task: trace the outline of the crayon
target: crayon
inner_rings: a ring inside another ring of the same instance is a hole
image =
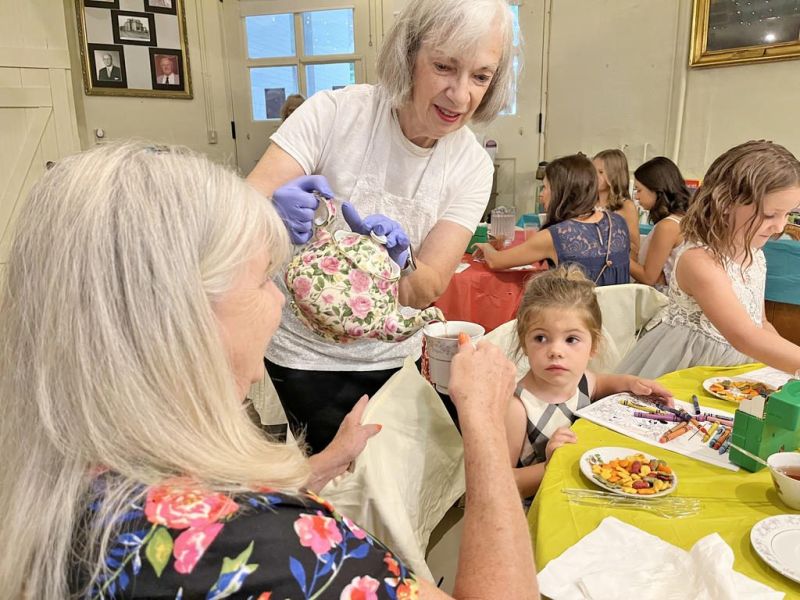
[[[708,433],[706,429],[693,417],[691,417],[689,421],[693,426],[697,428],[700,432],[704,434],[704,435]]]
[[[723,443],[720,447],[718,451],[720,455],[723,454],[728,451],[731,443],[731,437],[728,437]]]
[[[712,422],[712,423],[707,432],[702,439],[703,443],[707,443],[711,438],[714,434],[719,426],[719,422]]]
[[[733,420],[724,418],[716,417],[708,414],[706,421],[710,422],[714,422],[718,423],[722,425],[733,426]]]
[[[696,395],[692,395],[692,401],[694,409],[695,415],[700,415],[701,412],[698,398]]]
[[[668,414],[651,413],[645,412],[635,411],[633,416],[639,418],[655,420],[667,422],[685,422],[678,417],[674,415]]]
[[[714,443],[713,449],[718,450],[721,446],[730,436],[731,429],[727,427],[718,440]]]
[[[654,413],[661,412],[657,408],[645,405],[640,404],[627,399],[619,400],[619,404],[629,407],[642,411],[650,413]]]
[[[720,425],[715,433],[711,438],[709,442],[709,447],[712,447],[721,436],[724,432],[726,428],[722,425]]]
[[[665,443],[674,439],[688,432],[688,428],[685,422],[680,424],[678,428],[674,428],[664,433],[659,439],[659,443]]]

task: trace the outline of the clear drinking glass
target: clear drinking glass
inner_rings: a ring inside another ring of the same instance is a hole
[[[510,246],[513,241],[514,237],[516,215],[513,208],[505,207],[498,207],[492,210],[491,223],[492,227],[491,234],[497,241],[499,245],[501,242],[504,247]]]

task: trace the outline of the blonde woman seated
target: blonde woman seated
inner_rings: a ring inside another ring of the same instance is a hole
[[[598,185],[598,206],[618,214],[624,219],[629,233],[631,245],[631,258],[635,260],[638,256],[640,242],[639,221],[639,215],[636,205],[630,197],[629,188],[630,179],[626,155],[619,149],[607,149],[596,154],[593,161],[597,173]]]
[[[597,179],[592,162],[584,155],[577,154],[559,158],[549,163],[545,169],[544,186],[540,198],[547,211],[546,224],[542,230],[519,245],[505,250],[498,250],[488,243],[476,244],[475,258],[483,257],[490,269],[502,269],[529,264],[536,261],[547,260],[550,265],[575,264],[581,266],[587,277],[598,286],[629,283],[629,235],[624,219],[616,213],[596,209]]]
[[[270,442],[247,416],[244,393],[263,375],[262,352],[277,326],[284,301],[271,277],[289,254],[288,234],[271,204],[230,171],[183,150],[134,144],[109,144],[60,161],[33,189],[18,219],[0,310],[0,395],[4,404],[0,425],[0,540],[0,589],[7,598],[328,598],[446,598],[431,583],[418,580],[391,551],[308,490],[343,470],[376,425],[360,425],[352,412],[345,421],[349,449],[335,449],[338,463],[321,454],[309,461],[296,446]],[[530,541],[507,458],[503,421],[515,368],[488,343],[475,349],[465,345],[454,359],[451,389],[464,434],[467,483],[467,511],[456,596],[530,598],[538,596]]]
[[[677,249],[683,241],[683,236],[680,230],[680,223],[687,210],[691,198],[691,194],[678,167],[667,157],[656,157],[640,165],[634,173],[634,188],[639,204],[649,212],[649,220],[655,226],[641,243],[638,260],[631,260],[630,268],[632,277],[638,282],[653,286],[666,295],[674,267]]]

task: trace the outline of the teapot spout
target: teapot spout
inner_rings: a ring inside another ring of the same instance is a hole
[[[396,331],[392,332],[386,331],[386,334],[390,334],[393,341],[401,341],[410,337],[427,324],[434,321],[445,321],[444,316],[440,309],[436,307],[430,307],[410,317],[403,317],[399,315],[395,315],[396,319],[391,317],[386,320],[387,329],[392,327],[391,323],[396,324]]]

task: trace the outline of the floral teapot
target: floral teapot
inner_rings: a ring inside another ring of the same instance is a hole
[[[429,322],[445,320],[439,308],[431,307],[410,316],[403,316],[398,305],[398,295],[400,268],[389,256],[380,236],[368,236],[345,230],[331,231],[336,209],[333,203],[318,194],[320,203],[314,222],[316,226],[314,237],[293,258],[288,265],[285,276],[286,285],[292,297],[291,306],[300,321],[323,338],[340,343],[363,339],[375,339],[387,342],[396,342],[406,340]]]

